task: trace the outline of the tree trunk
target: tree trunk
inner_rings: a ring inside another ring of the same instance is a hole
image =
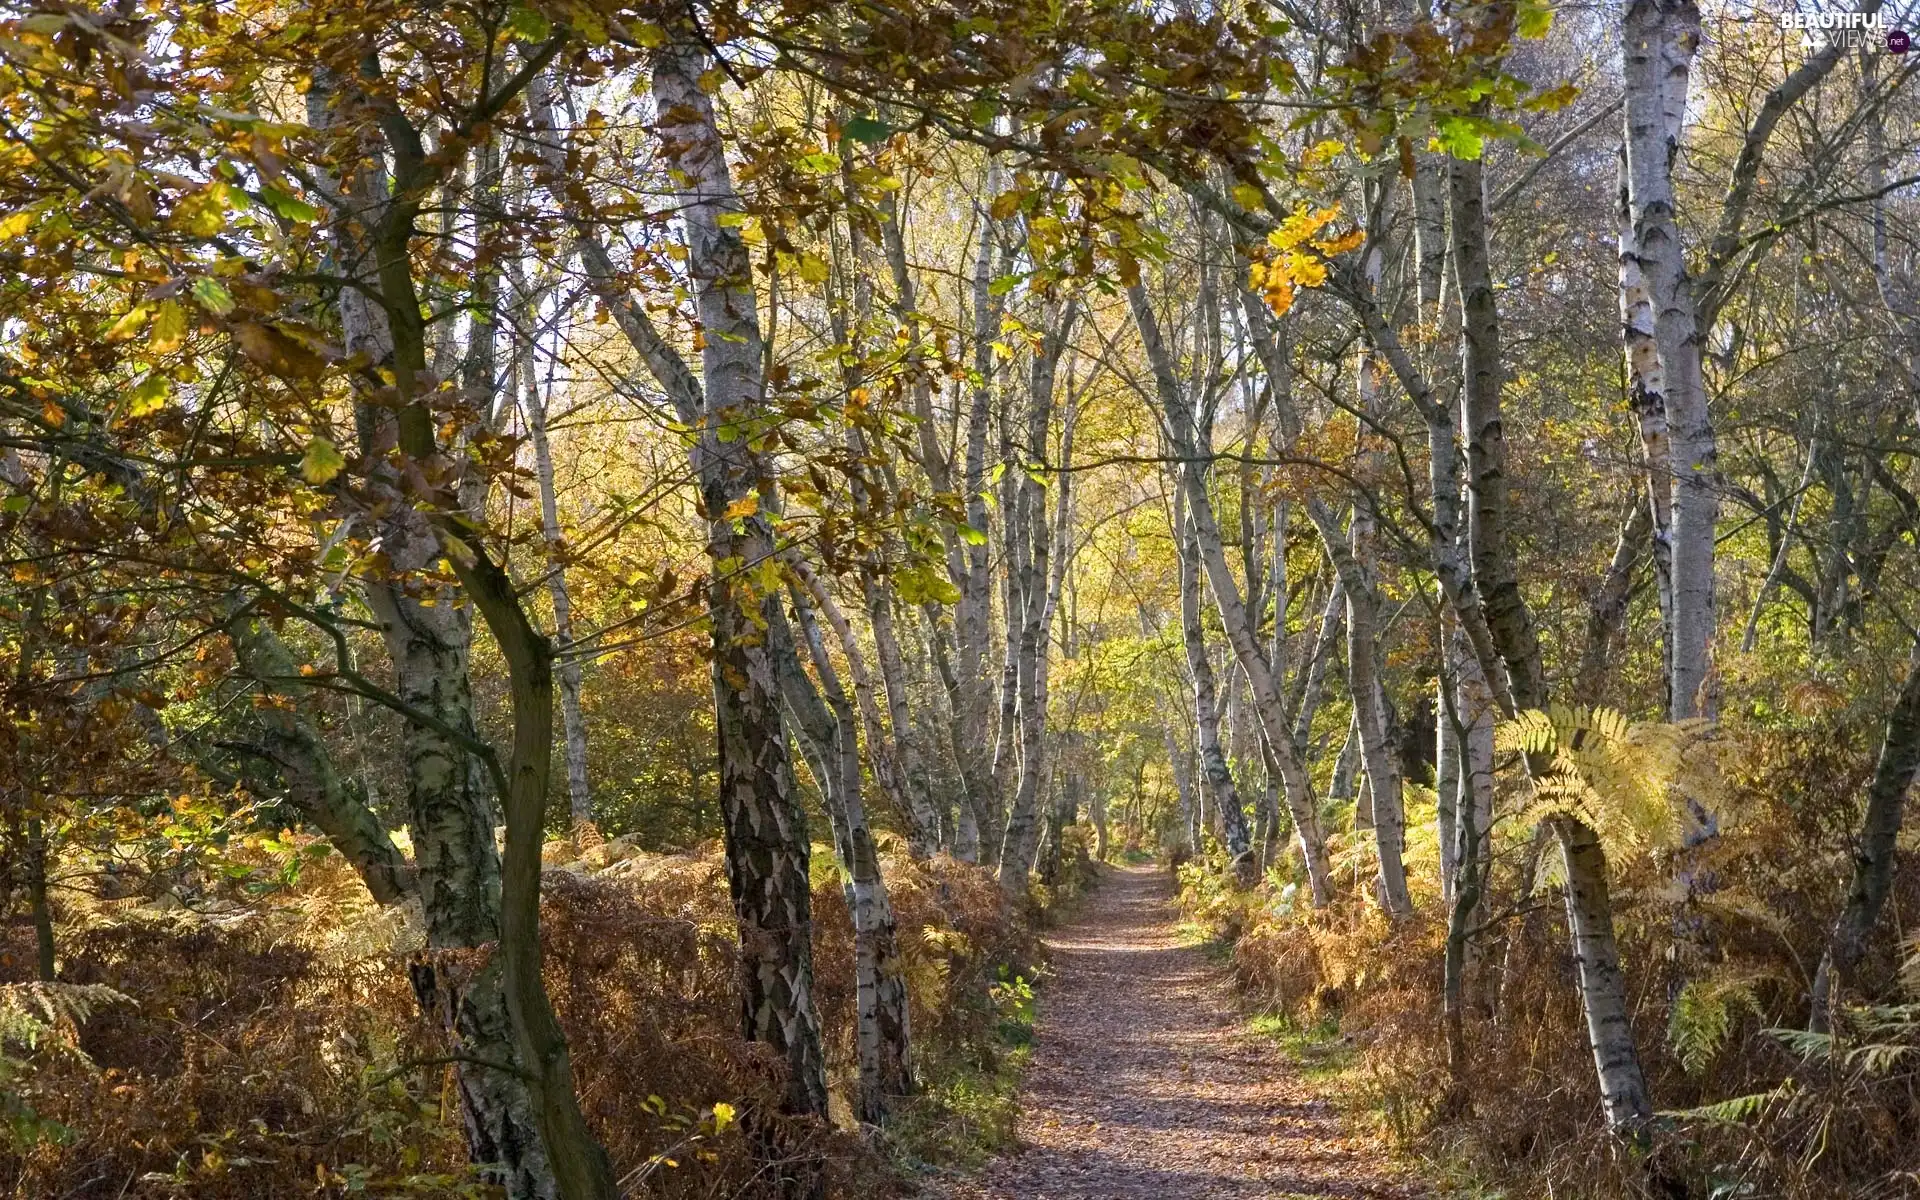
[[[1695,294],[1677,221],[1672,173],[1685,111],[1691,60],[1700,39],[1699,12],[1692,0],[1630,0],[1622,22],[1627,220],[1623,226],[1622,281],[1630,360],[1636,361],[1636,389],[1646,388],[1640,403],[1657,428],[1665,424],[1672,501],[1670,530],[1661,525],[1657,499],[1666,481],[1654,479],[1656,533],[1669,532],[1671,575],[1669,713],[1675,721],[1700,714],[1709,671],[1714,616],[1713,565],[1719,500],[1713,485],[1717,452],[1705,391]],[[1646,372],[1648,316],[1657,375]],[[1650,446],[1649,470],[1658,468]],[[1643,416],[1643,439],[1647,437],[1648,416]]]
[[[564,543],[558,517],[556,483],[548,430],[547,400],[535,370],[532,341],[516,357],[515,366],[534,450],[542,519],[542,533],[548,550],[547,585],[554,616],[554,638],[562,705],[562,718],[570,819],[575,828],[593,821],[591,789],[588,772],[588,745],[581,705],[582,671],[578,658],[569,653],[574,645],[571,606],[563,559]],[[526,321],[530,332],[537,322]]]
[[[1487,241],[1482,164],[1477,160],[1455,159],[1449,163],[1449,193],[1455,279],[1462,306],[1462,421],[1468,458],[1468,545],[1474,585],[1495,648],[1504,662],[1515,706],[1534,709],[1544,702],[1545,689],[1539,647],[1530,612],[1519,588],[1510,546],[1507,468],[1501,396],[1504,381],[1499,320],[1495,305]]]
[[[372,490],[384,500],[373,527],[390,566],[387,575],[364,583],[364,598],[383,632],[394,670],[393,692],[408,714],[404,739],[409,815],[430,957],[414,967],[414,987],[424,1009],[438,1018],[460,1058],[456,1073],[469,1154],[515,1200],[563,1200],[611,1194],[611,1181],[594,1178],[597,1147],[579,1153],[579,1176],[555,1161],[560,1147],[546,1144],[541,1098],[516,1027],[517,998],[508,976],[508,953],[493,954],[470,976],[439,969],[442,955],[465,956],[502,942],[502,869],[494,838],[494,804],[480,760],[468,670],[471,630],[468,614],[449,587],[418,584],[445,556],[438,533],[404,493],[386,455],[397,448],[417,457],[432,456],[431,427],[423,440],[418,404],[406,403],[410,413],[362,402],[359,421]],[[341,288],[337,304],[347,351],[392,366],[398,393],[407,403],[423,371],[425,350],[408,252],[417,184],[361,168],[346,196],[335,185],[329,247],[336,264],[375,264],[378,288]],[[308,94],[309,122],[323,134],[346,142],[342,152],[376,164],[418,148],[405,143],[382,145],[365,121],[366,96],[354,85],[323,69]]]
[[[803,811],[795,794],[780,707],[777,671],[762,631],[777,615],[778,594],[757,592],[751,572],[776,554],[767,513],[735,516],[773,477],[742,430],[763,410],[762,345],[750,262],[733,215],[744,210],[734,190],[711,100],[699,84],[708,56],[689,38],[662,51],[654,65],[653,88],[665,158],[675,172],[697,308],[704,337],[702,356],[705,412],[695,456],[714,572],[709,588],[722,805],[729,883],[739,927],[742,957],[742,1028],[747,1040],[767,1044],[787,1065],[785,1106],[790,1113],[825,1116],[827,1099],[821,1032],[813,998],[808,842]],[[799,1179],[791,1186],[799,1192],[817,1191],[817,1180]]]
[[[1442,665],[1436,685],[1435,746],[1436,839],[1439,851],[1441,895],[1443,903],[1451,906],[1455,897],[1459,862],[1458,848],[1455,844],[1461,772],[1461,741],[1453,703],[1453,683],[1458,678],[1459,665],[1453,652],[1455,621],[1450,612],[1442,608],[1436,637]]]
[[[1650,504],[1636,502],[1631,508],[1618,536],[1615,551],[1598,587],[1589,602],[1589,616],[1587,638],[1573,692],[1585,704],[1598,704],[1610,667],[1626,632],[1627,613],[1634,575],[1652,540],[1653,516]]]
[[[1155,377],[1155,395],[1176,454],[1182,465],[1180,476],[1196,541],[1231,645],[1250,682],[1257,716],[1272,745],[1307,868],[1314,903],[1317,908],[1330,902],[1330,887],[1325,841],[1308,777],[1291,736],[1291,724],[1265,654],[1252,630],[1238,585],[1227,562],[1204,476],[1212,448],[1195,445],[1193,410],[1180,386],[1143,288],[1137,284],[1127,289],[1128,299]]]
[[[1558,815],[1547,821],[1563,852],[1566,877],[1566,903],[1590,1045],[1609,1127],[1617,1133],[1638,1137],[1652,1117],[1653,1110],[1635,1047],[1613,928],[1607,862],[1597,836],[1590,828],[1570,816]]]
[[[1220,818],[1229,862],[1236,871],[1246,876],[1252,860],[1245,812],[1221,743],[1216,680],[1205,642],[1201,603],[1199,556],[1182,492],[1176,494],[1174,512],[1176,545],[1178,549],[1182,636],[1190,675],[1193,681],[1197,748],[1202,772]]]
[[[284,642],[248,611],[240,611],[227,626],[239,669],[288,703],[264,705],[255,710],[264,730],[258,747],[261,757],[273,766],[291,804],[303,819],[318,827],[362,879],[377,904],[394,905],[415,893],[416,875],[368,803],[338,771],[323,737],[301,707],[312,695]]]
[[[776,654],[782,655],[783,692],[823,763],[822,792],[842,834],[837,840],[849,879],[850,903],[855,938],[856,1036],[859,1083],[855,1104],[856,1120],[878,1126],[887,1116],[890,1100],[914,1091],[909,1015],[895,922],[861,795],[861,770],[854,712],[806,601],[795,593],[795,609],[810,657],[821,682],[817,690],[802,670],[784,616],[770,630]]]
[[[36,978],[42,982],[56,982],[56,942],[48,891],[48,843],[43,818],[34,815],[25,822],[24,835],[21,839],[24,862],[24,880],[29,899],[29,913],[35,939]]]
[[[1920,654],[1911,663],[1902,691],[1886,722],[1885,732],[1868,795],[1861,831],[1854,853],[1854,869],[1845,904],[1830,936],[1813,984],[1812,1029],[1823,1032],[1829,1029],[1835,992],[1848,980],[1861,958],[1891,890],[1905,798],[1920,767]]]
[[[1010,638],[1017,639],[1014,652],[1019,768],[1015,794],[1009,813],[999,866],[999,884],[1011,894],[1023,894],[1039,846],[1041,793],[1048,767],[1046,720],[1048,655],[1051,611],[1058,594],[1058,576],[1053,572],[1054,532],[1046,511],[1046,487],[1029,472],[1022,471],[1011,483],[1017,508],[1005,522],[1014,604],[1008,608]],[[1029,389],[1025,451],[1029,461],[1047,462],[1056,370],[1079,311],[1076,301],[1069,300],[1052,308],[1040,346],[1035,349]]]
[[[1372,799],[1372,823],[1379,865],[1379,887],[1383,905],[1396,919],[1413,913],[1404,867],[1404,821],[1399,772],[1391,739],[1378,668],[1378,594],[1372,579],[1322,501],[1317,498],[1309,502],[1309,514],[1342,581],[1347,598],[1348,662],[1349,687]]]
[[[961,593],[956,609],[956,664],[964,695],[956,729],[959,763],[981,844],[981,861],[998,864],[1004,839],[1006,797],[995,764],[991,737],[995,718],[994,678],[988,668],[992,611],[986,452],[997,367],[992,346],[998,335],[1003,300],[992,293],[996,221],[982,208],[972,276],[974,382],[967,392],[965,448],[961,494],[973,538],[966,546],[963,576],[955,582]],[[999,189],[998,163],[989,155],[985,195],[996,195]],[[1003,547],[1008,542],[1004,512],[1000,530]]]

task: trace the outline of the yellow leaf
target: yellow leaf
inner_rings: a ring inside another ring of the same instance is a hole
[[[308,444],[299,465],[301,476],[315,486],[324,486],[340,473],[346,465],[344,458],[331,441],[323,437],[314,437]]]
[[[1232,196],[1242,207],[1251,210],[1260,210],[1263,205],[1263,197],[1259,189],[1247,183],[1241,183],[1234,186],[1232,190]]]
[[[150,330],[148,349],[153,355],[163,355],[175,350],[183,343],[187,327],[186,315],[183,306],[172,299],[162,302],[154,313]]]
[[[171,391],[169,380],[158,372],[150,372],[129,391],[129,416],[137,418],[152,414],[164,408]]]
[[[723,519],[730,520],[747,518],[757,514],[759,506],[759,499],[757,494],[750,494],[729,505],[724,514]]]
[[[819,284],[829,279],[830,271],[828,264],[818,256],[810,252],[802,251],[798,260],[799,274],[805,282]]]
[[[1337,255],[1357,248],[1364,242],[1364,234],[1360,229],[1356,228],[1337,238],[1315,241],[1314,246],[1327,256]]]
[[[724,1132],[733,1122],[737,1111],[732,1105],[725,1102],[718,1102],[713,1107],[713,1115],[715,1134]]]
[[[143,303],[136,305],[115,322],[107,332],[106,339],[110,342],[117,342],[132,337],[146,323],[151,311],[148,305]]]
[[[0,220],[0,241],[10,240],[24,234],[33,224],[34,214],[30,211],[20,211],[9,215]]]

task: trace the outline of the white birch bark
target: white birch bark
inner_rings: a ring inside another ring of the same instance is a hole
[[[1219,814],[1229,861],[1237,872],[1248,874],[1250,842],[1243,805],[1221,742],[1217,683],[1205,641],[1202,617],[1199,551],[1182,493],[1177,495],[1174,510],[1176,546],[1178,551],[1182,638],[1193,688],[1197,752],[1203,777]]]
[[[1657,381],[1668,427],[1672,505],[1670,536],[1671,583],[1669,713],[1676,720],[1699,715],[1709,671],[1714,615],[1713,563],[1719,504],[1714,482],[1717,451],[1705,390],[1696,297],[1677,220],[1673,173],[1685,111],[1691,62],[1700,38],[1699,11],[1691,0],[1631,0],[1622,22],[1622,67],[1625,86],[1625,151],[1630,251],[1622,251],[1623,296],[1645,294],[1629,313],[1629,353],[1644,357],[1644,306],[1651,311],[1654,353],[1660,369]],[[1638,273],[1638,288],[1626,288],[1630,256]]]
[[[1377,588],[1332,514],[1318,498],[1309,501],[1309,514],[1344,585],[1347,598],[1348,680],[1372,802],[1371,816],[1379,870],[1379,891],[1383,907],[1396,918],[1411,915],[1413,908],[1404,867],[1404,813],[1396,751],[1391,742],[1377,662],[1379,617]]]
[[[560,691],[570,818],[575,828],[593,822],[592,795],[588,771],[588,742],[581,702],[582,670],[578,657],[569,653],[574,643],[571,603],[564,563],[564,542],[558,516],[556,481],[549,436],[547,398],[539,380],[530,343],[516,357],[515,368],[534,452],[544,538],[548,552],[547,587],[554,614],[553,635],[558,664],[556,674]],[[528,337],[532,338],[535,322],[527,321]]]
[[[1177,458],[1195,537],[1227,636],[1249,680],[1258,718],[1273,748],[1305,862],[1315,906],[1324,906],[1331,897],[1325,842],[1310,781],[1291,736],[1291,724],[1265,654],[1252,629],[1239,587],[1226,558],[1204,475],[1211,450],[1195,444],[1193,410],[1178,381],[1143,288],[1136,284],[1126,292],[1154,376],[1155,396]]]

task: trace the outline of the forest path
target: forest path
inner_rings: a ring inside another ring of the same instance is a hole
[[[1238,1009],[1227,970],[1179,936],[1168,871],[1157,866],[1107,870],[1076,921],[1048,937],[1053,975],[1043,992],[1034,1053],[1024,1080],[1019,1152],[993,1161],[976,1176],[943,1189],[952,1200],[1285,1200],[1296,1197],[1416,1198],[1427,1193],[1398,1176],[1374,1147],[1346,1135],[1338,1115],[1271,1040],[1250,1032]]]

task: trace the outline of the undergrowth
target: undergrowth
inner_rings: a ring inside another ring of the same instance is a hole
[[[1217,856],[1179,868],[1180,901],[1191,938],[1223,943],[1258,1030],[1278,1039],[1358,1121],[1460,1196],[1600,1200],[1647,1196],[1654,1181],[1696,1200],[1877,1200],[1920,1195],[1920,941],[1876,950],[1830,1038],[1807,1034],[1807,982],[1841,898],[1829,881],[1843,874],[1866,755],[1841,715],[1773,715],[1764,729],[1730,718],[1723,724],[1726,821],[1718,836],[1690,854],[1718,886],[1709,896],[1675,900],[1671,852],[1620,854],[1612,863],[1617,926],[1636,1042],[1660,1118],[1652,1137],[1657,1172],[1640,1152],[1605,1128],[1551,851],[1543,855],[1524,822],[1503,822],[1496,835],[1488,919],[1468,958],[1461,1063],[1451,1068],[1440,1000],[1444,932],[1431,794],[1408,787],[1407,864],[1418,911],[1396,925],[1372,901],[1370,840],[1350,829],[1351,809],[1327,812],[1337,894],[1328,909],[1309,908],[1296,863],[1283,862],[1253,888],[1236,887]],[[1920,881],[1904,872],[1889,907],[1910,913],[1920,901]],[[1499,797],[1500,812],[1521,807],[1509,781]]]
[[[367,1195],[403,1197],[487,1196],[467,1165],[456,1094],[438,1032],[420,1017],[405,968],[422,946],[417,915],[375,906],[345,864],[305,839],[284,838],[255,865],[275,886],[251,889],[243,878],[183,897],[169,876],[124,882],[114,899],[69,901],[60,931],[62,985],[9,984],[0,996],[0,1196],[137,1200]],[[581,1105],[632,1197],[752,1197],[760,1167],[743,1128],[755,1112],[770,1120],[782,1090],[779,1065],[739,1037],[733,917],[717,846],[682,854],[649,854],[618,841],[586,847],[550,845],[542,915],[547,984],[568,1036]],[[847,1095],[854,1081],[852,926],[835,873],[819,872],[814,891],[816,994],[827,1042],[836,1126],[788,1126],[783,1143],[825,1161],[829,1195],[886,1195],[894,1163],[972,1163],[1010,1143],[1040,964],[1034,921],[1086,883],[1074,869],[1022,906],[1011,905],[988,870],[942,858],[919,862],[895,852],[884,861],[907,974],[921,1094],[903,1103],[881,1139],[846,1129]],[[301,870],[285,872],[285,852],[302,857]],[[31,962],[20,945],[0,962]]]

